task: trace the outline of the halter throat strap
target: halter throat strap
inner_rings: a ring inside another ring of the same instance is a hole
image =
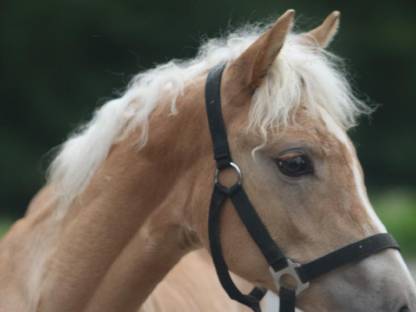
[[[399,245],[389,233],[377,234],[341,248],[324,256],[306,264],[300,265],[287,258],[281,248],[275,243],[261,219],[252,205],[242,185],[241,172],[237,164],[233,162],[231,155],[221,108],[221,80],[226,64],[220,64],[212,69],[208,74],[205,90],[205,100],[208,123],[213,145],[214,158],[216,162],[216,171],[209,211],[208,225],[210,249],[217,274],[224,289],[231,298],[249,307],[255,312],[260,312],[260,301],[266,293],[265,289],[256,287],[248,294],[243,294],[233,282],[223,255],[220,237],[220,221],[222,209],[226,200],[231,200],[241,221],[270,266],[270,271],[279,293],[280,299],[280,312],[294,312],[296,303],[296,297],[309,286],[309,282],[340,267],[357,262],[372,255],[388,248],[399,249]],[[229,187],[222,185],[218,178],[221,171],[228,168],[234,170],[239,178],[235,184]],[[282,285],[282,279],[284,275],[290,275],[297,283],[296,287],[292,288]]]

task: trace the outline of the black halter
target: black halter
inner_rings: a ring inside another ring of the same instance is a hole
[[[220,223],[221,211],[224,203],[227,199],[231,199],[239,217],[270,266],[270,272],[279,291],[280,301],[280,312],[294,312],[296,297],[309,286],[309,282],[335,269],[344,265],[357,262],[365,258],[388,248],[399,249],[398,244],[390,234],[384,233],[375,235],[346,246],[306,264],[298,264],[286,257],[283,252],[274,241],[252,205],[241,183],[241,173],[239,167],[232,160],[228,144],[227,135],[222,115],[221,104],[221,78],[226,64],[221,64],[210,71],[207,78],[205,92],[206,108],[217,168],[214,183],[214,188],[210,204],[209,219],[209,237],[211,253],[219,280],[227,293],[231,298],[249,307],[255,312],[260,312],[259,303],[267,291],[261,288],[255,288],[247,295],[241,293],[231,279],[227,265],[223,257],[220,239]],[[218,178],[221,171],[228,168],[234,170],[239,177],[239,181],[230,187],[223,186]],[[281,279],[285,276],[289,276],[296,282],[295,286],[288,287]]]

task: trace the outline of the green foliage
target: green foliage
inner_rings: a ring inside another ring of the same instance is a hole
[[[266,0],[258,2],[246,0],[163,0],[153,1],[67,0],[55,1],[3,0],[0,12],[0,93],[1,104],[0,125],[0,140],[2,144],[0,162],[0,201],[6,209],[0,213],[17,216],[23,213],[29,200],[44,182],[43,176],[51,148],[62,142],[75,127],[90,117],[93,109],[122,90],[134,73],[174,58],[186,58],[194,55],[201,39],[217,36],[246,22],[271,21],[290,6],[297,10],[297,28],[307,29],[318,24],[331,10],[338,9],[343,13],[340,33],[332,47],[333,51],[348,59],[347,65],[353,73],[351,77],[357,89],[364,91],[375,102],[383,104],[374,115],[372,124],[365,122],[353,134],[371,186],[412,184],[416,173],[416,147],[414,143],[416,106],[416,67],[415,56],[416,2],[380,0],[375,3],[368,1],[311,1],[307,0],[279,1]]]
[[[374,205],[379,216],[386,226],[388,231],[392,233],[400,244],[404,254],[409,256],[416,257],[416,244],[414,243],[416,238],[416,193],[407,192],[402,190],[396,190],[379,194],[374,197]]]
[[[0,218],[0,239],[8,230],[13,222],[11,219],[5,218]]]

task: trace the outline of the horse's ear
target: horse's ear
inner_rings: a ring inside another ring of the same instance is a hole
[[[252,44],[232,63],[233,78],[237,79],[242,83],[243,87],[248,88],[253,91],[259,86],[283,46],[286,36],[291,29],[295,10],[287,10],[282,16],[278,18],[276,22]]]
[[[335,11],[330,14],[327,17],[323,22],[323,23],[314,29],[307,33],[303,34],[303,38],[308,42],[316,45],[322,48],[326,48],[330,43],[333,39],[337,32],[339,25],[340,15],[340,11]]]

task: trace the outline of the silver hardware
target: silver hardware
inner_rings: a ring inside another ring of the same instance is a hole
[[[296,295],[298,295],[310,286],[309,282],[305,283],[303,283],[298,274],[296,270],[297,267],[300,267],[300,264],[294,262],[289,259],[287,259],[288,265],[287,267],[277,272],[271,267],[269,269],[273,278],[275,284],[278,290],[282,285],[282,278],[286,275],[290,276],[296,283],[296,285],[293,290],[295,291]]]
[[[225,186],[221,184],[221,183],[219,180],[219,176],[222,170],[229,169],[233,169],[235,172],[237,176],[237,180],[234,184],[233,186],[236,185],[241,185],[242,181],[242,175],[241,171],[239,167],[236,163],[232,162],[230,162],[227,166],[221,169],[216,168],[214,179],[214,183],[216,184],[218,183],[224,187],[229,188],[233,187],[232,186],[228,187]]]

